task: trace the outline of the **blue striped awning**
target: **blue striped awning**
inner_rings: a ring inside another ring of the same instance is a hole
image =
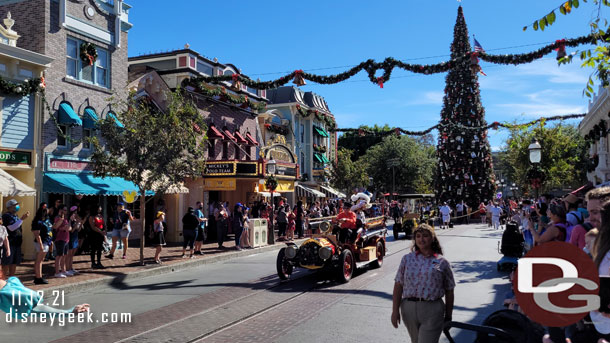
[[[58,119],[59,123],[72,126],[82,126],[82,121],[76,113],[70,104],[66,102],[64,102],[59,105],[59,114]]]
[[[92,174],[88,173],[73,174],[67,173],[54,173],[50,172],[45,174],[43,180],[43,193],[73,194],[78,195],[110,195],[117,196],[122,195],[124,190],[131,191],[135,191],[139,193],[138,188],[134,183],[119,177],[96,177]],[[154,191],[146,191],[146,195],[154,195]]]
[[[85,109],[84,113],[83,124],[83,128],[90,129],[98,129],[97,124],[98,118],[97,114],[93,108],[89,107]]]

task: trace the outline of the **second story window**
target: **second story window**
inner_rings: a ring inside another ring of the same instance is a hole
[[[95,47],[97,54],[97,59],[91,64],[83,61],[81,54],[80,47],[83,42],[72,38],[67,38],[67,44],[66,67],[66,75],[71,78],[104,87],[109,89],[109,55],[108,51],[99,47]]]
[[[84,128],[83,131],[83,149],[91,150],[91,143],[89,139],[92,137],[92,131],[93,130]]]
[[[228,142],[224,142],[223,146],[222,159],[224,160],[228,160],[229,145]]]
[[[67,148],[68,148],[68,140],[65,138],[70,136],[70,131],[68,126],[64,125],[59,125],[59,130],[57,139],[57,143],[58,147]]]

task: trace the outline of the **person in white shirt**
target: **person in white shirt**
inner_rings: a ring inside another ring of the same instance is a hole
[[[501,228],[500,219],[501,213],[502,215],[502,210],[498,205],[497,203],[494,203],[490,210],[492,215],[492,222],[494,229],[498,229]]]
[[[447,229],[450,221],[450,215],[452,211],[450,207],[448,205],[446,201],[441,208],[439,210],[442,216],[442,222],[441,229]]]

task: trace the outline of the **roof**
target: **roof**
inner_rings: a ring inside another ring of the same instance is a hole
[[[304,92],[298,88],[293,86],[285,86],[274,89],[267,90],[267,94],[266,95],[271,104],[295,103],[305,104],[304,96]]]
[[[304,97],[305,103],[311,108],[312,108],[324,111],[330,113],[330,111],[326,102],[323,97],[315,93],[311,92],[305,92]]]

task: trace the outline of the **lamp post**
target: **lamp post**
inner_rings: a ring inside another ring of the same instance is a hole
[[[538,141],[534,138],[532,142],[528,147],[529,153],[529,157],[530,161],[533,165],[533,168],[538,168],[541,161],[542,153],[542,148]],[[535,198],[538,199],[538,192],[540,186],[541,186],[538,182],[534,185],[535,193]]]
[[[274,212],[275,214],[274,207],[274,191],[277,187],[277,183],[275,180],[276,165],[277,165],[276,161],[273,159],[267,162],[267,173],[271,174],[266,183],[267,188],[270,190],[271,195],[272,211],[269,217],[270,223],[270,228],[268,231],[268,244],[275,244],[274,229]]]

